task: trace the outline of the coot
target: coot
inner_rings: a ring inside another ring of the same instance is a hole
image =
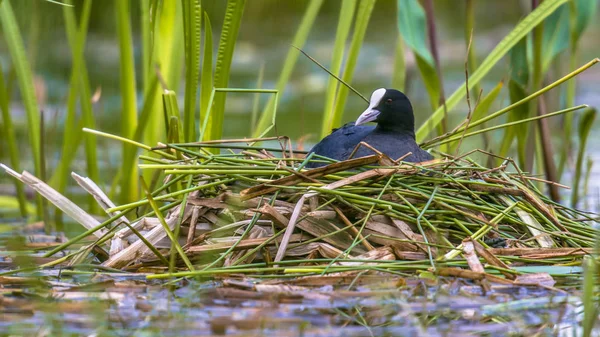
[[[323,139],[310,150],[309,154],[313,152],[319,155],[338,160],[346,160],[361,141],[366,143],[395,160],[409,152],[413,153],[403,161],[412,162],[420,162],[433,159],[432,155],[419,147],[415,141],[414,124],[414,116],[412,106],[408,98],[399,90],[381,88],[374,91],[371,96],[369,106],[358,118],[355,122],[350,122],[337,129]],[[371,149],[361,146],[353,157],[356,158],[376,154]],[[305,167],[310,168],[322,166],[326,163],[310,162]],[[377,126],[370,126],[362,125],[369,122],[376,122]]]

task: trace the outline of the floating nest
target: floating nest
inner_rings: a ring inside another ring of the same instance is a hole
[[[598,233],[591,225],[596,219],[594,215],[563,206],[547,198],[538,189],[538,185],[549,183],[523,173],[508,159],[495,168],[483,167],[465,156],[454,158],[450,156],[418,164],[392,161],[381,155],[352,159],[309,170],[303,169],[307,160],[324,160],[317,158],[304,159],[283,147],[277,153],[256,147],[242,147],[243,151],[213,154],[206,148],[218,146],[214,143],[167,145],[155,150],[162,158],[140,157],[147,162],[139,165],[142,170],[152,170],[155,174],[154,186],[144,187],[147,197],[137,202],[116,207],[93,181],[74,174],[74,178],[101,204],[111,218],[101,223],[26,172],[19,174],[4,167],[10,173],[36,189],[69,215],[87,228],[87,232],[49,251],[46,257],[71,247],[69,255],[60,262],[97,264],[101,267],[136,272],[151,272],[150,278],[181,276],[214,276],[224,274],[303,276],[330,274],[391,273],[402,274],[429,273],[513,283],[523,273],[522,266],[540,265],[554,267],[567,263],[579,265],[583,256],[590,253]],[[96,239],[81,246],[81,240],[93,234]]]

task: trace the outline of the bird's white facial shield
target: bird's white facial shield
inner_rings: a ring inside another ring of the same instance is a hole
[[[376,108],[379,104],[386,93],[386,88],[382,88],[375,90],[372,94],[370,99],[369,106],[358,118],[355,123],[356,126],[360,125],[376,120],[380,113]]]

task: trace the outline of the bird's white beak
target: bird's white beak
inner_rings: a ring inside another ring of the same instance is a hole
[[[355,123],[356,126],[360,125],[376,120],[378,116],[381,112],[376,109],[370,107],[362,113],[358,118]]]
[[[364,124],[368,122],[375,121],[379,115],[380,111],[376,109],[386,92],[385,88],[381,88],[374,91],[371,97],[370,101],[369,106],[358,118],[355,123],[356,126]]]

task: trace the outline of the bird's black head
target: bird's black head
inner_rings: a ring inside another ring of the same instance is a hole
[[[380,88],[374,91],[370,100],[369,107],[359,116],[354,125],[360,125],[369,122],[376,122],[379,129],[401,132],[409,132],[414,134],[414,116],[412,106],[408,98],[401,92],[397,90]]]

